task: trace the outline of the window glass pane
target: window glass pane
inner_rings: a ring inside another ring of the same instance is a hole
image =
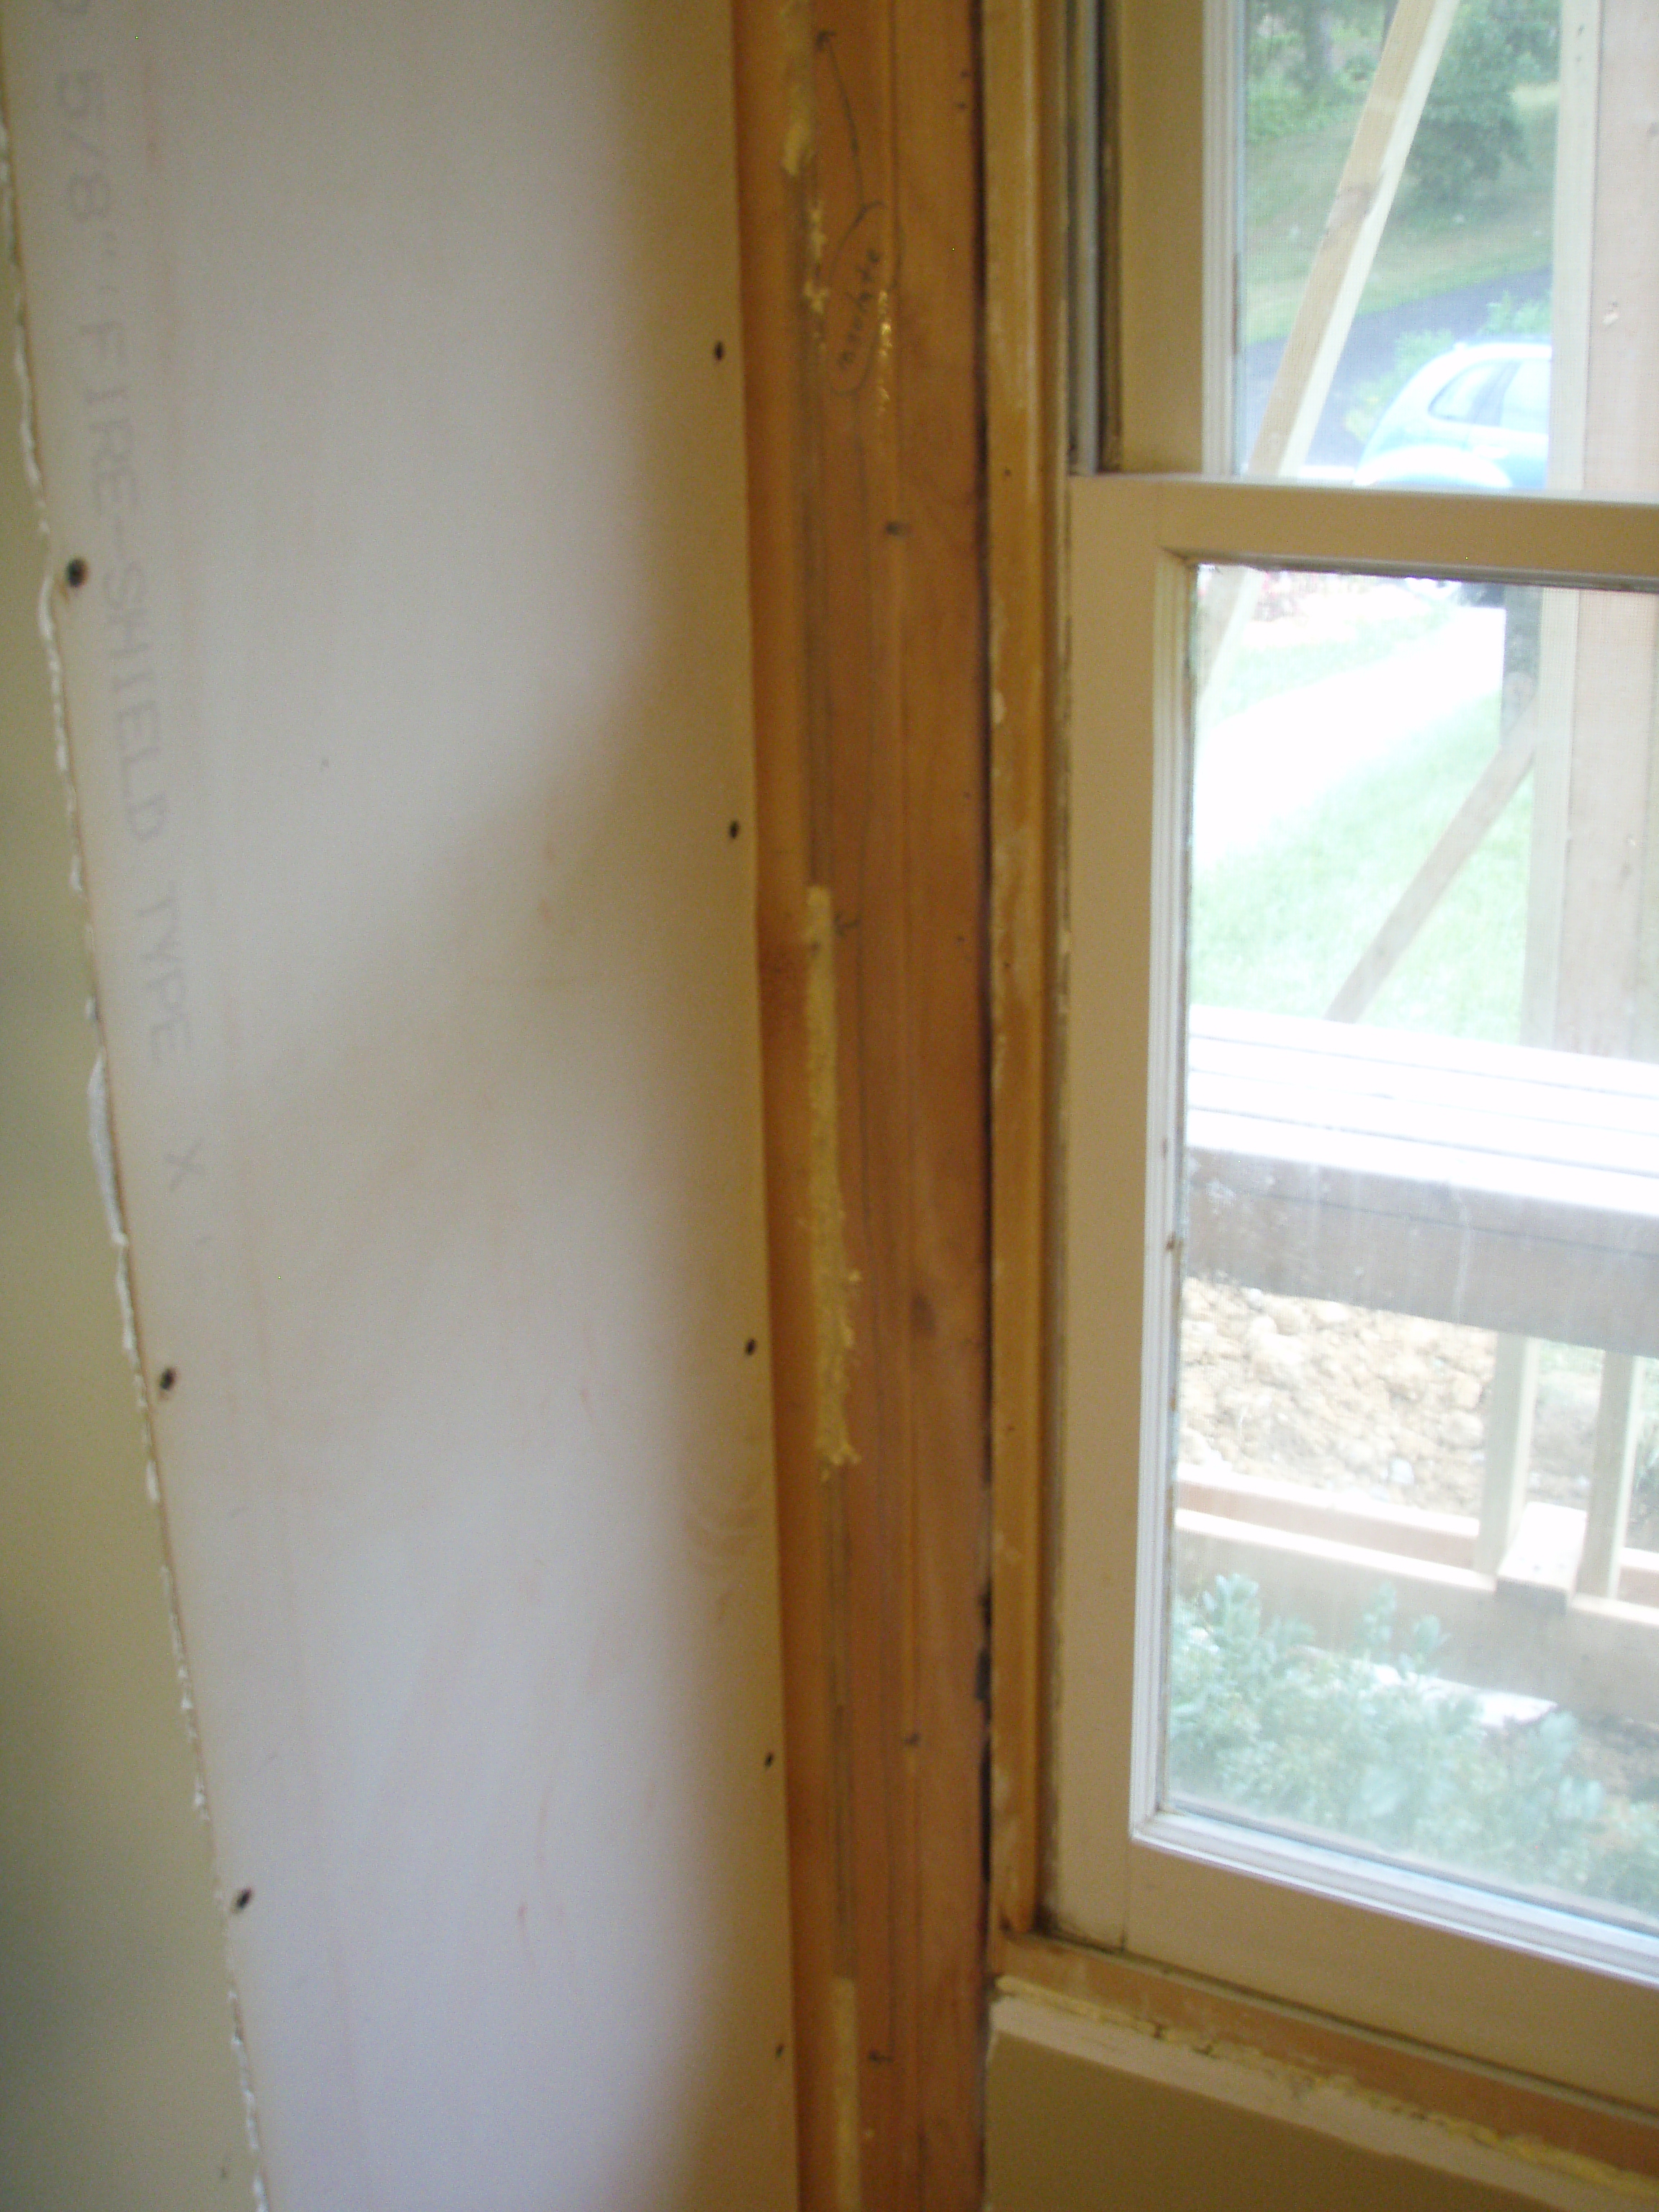
[[[1333,481],[1489,490],[1583,489],[1617,496],[1659,497],[1659,225],[1647,120],[1659,106],[1659,44],[1648,0],[1238,0],[1243,52],[1236,434],[1240,470]],[[1551,361],[1559,364],[1551,423]]]
[[[1461,348],[1445,361],[1419,374],[1415,404],[1417,410],[1452,422],[1491,422],[1497,415],[1497,395],[1503,390],[1510,364],[1486,357],[1473,369],[1460,369],[1458,364],[1463,356]]]
[[[1549,367],[1547,357],[1523,360],[1516,368],[1504,393],[1499,418],[1505,429],[1545,434],[1547,429],[1549,396]]]
[[[1208,568],[1195,580],[1211,671],[1201,686],[1192,782],[1184,1240],[1164,1800],[1659,1926],[1659,781],[1654,760],[1659,605],[1652,596]]]

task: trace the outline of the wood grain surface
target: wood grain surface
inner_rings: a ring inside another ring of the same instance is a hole
[[[974,9],[959,1],[918,12],[871,0],[811,6],[738,0],[737,18],[761,834],[760,908],[803,2183],[805,2206],[969,2208],[979,2202],[979,2075],[983,1988],[982,1753],[987,1381],[986,684],[981,524],[979,110]]]

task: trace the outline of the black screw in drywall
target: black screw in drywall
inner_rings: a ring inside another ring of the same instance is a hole
[[[89,574],[89,565],[82,556],[75,556],[69,561],[64,573],[65,584],[71,590],[79,590],[87,582]]]

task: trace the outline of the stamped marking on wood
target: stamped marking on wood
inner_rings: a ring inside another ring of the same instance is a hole
[[[888,211],[879,202],[864,206],[831,257],[827,288],[824,333],[828,385],[833,392],[848,395],[860,389],[868,376],[884,319],[884,302],[890,286],[892,270],[891,228]]]

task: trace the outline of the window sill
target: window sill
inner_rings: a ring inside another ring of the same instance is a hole
[[[1659,2114],[1609,2103],[1252,1996],[1133,1958],[1044,1936],[1005,1934],[993,1955],[998,1997],[1018,1997],[1117,2027],[1132,2027],[1200,2051],[1227,2053],[1298,2076],[1304,2087],[1337,2082],[1362,2100],[1380,2100],[1396,2113],[1414,2116],[1535,2161],[1541,2148],[1587,2179],[1628,2194],[1634,2179],[1638,2203],[1653,2193],[1641,2184],[1659,2182]]]

